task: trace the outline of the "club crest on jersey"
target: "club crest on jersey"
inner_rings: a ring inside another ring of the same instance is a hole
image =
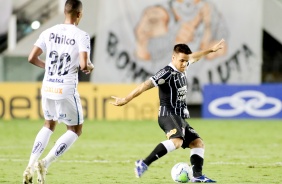
[[[70,45],[74,45],[75,43],[75,39],[71,39],[66,37],[66,35],[63,35],[59,36],[58,34],[50,33],[49,40],[49,41],[53,41],[54,43],[61,44]]]

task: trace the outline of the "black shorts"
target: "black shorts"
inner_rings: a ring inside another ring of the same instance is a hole
[[[159,125],[165,133],[168,139],[173,138],[182,138],[183,140],[182,148],[188,148],[190,143],[194,140],[200,137],[196,131],[181,117],[176,115],[171,115],[167,116],[162,116],[158,117],[158,121]]]

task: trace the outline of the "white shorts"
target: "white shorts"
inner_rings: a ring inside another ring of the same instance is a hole
[[[82,124],[84,120],[83,117],[83,113],[81,104],[80,99],[78,95],[71,95],[67,97],[68,98],[57,100],[50,99],[43,97],[42,98],[42,107],[44,115],[45,120],[49,120],[58,121],[59,123],[63,122],[65,124],[70,126]]]

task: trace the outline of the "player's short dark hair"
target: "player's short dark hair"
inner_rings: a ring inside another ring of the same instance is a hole
[[[76,13],[80,12],[82,8],[82,2],[79,0],[67,0],[65,4],[65,7],[64,11],[66,14],[70,14],[74,15]]]
[[[189,45],[183,44],[177,44],[173,47],[175,48],[173,49],[175,53],[182,53],[187,54],[187,55],[192,53],[192,52],[188,46]]]

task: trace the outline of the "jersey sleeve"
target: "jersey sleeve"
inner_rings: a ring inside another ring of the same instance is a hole
[[[172,73],[171,72],[170,67],[166,67],[164,68],[159,71],[153,76],[150,78],[155,86],[158,86],[163,84],[167,82],[171,76]]]
[[[45,32],[42,32],[39,37],[36,41],[34,45],[42,49],[43,52],[47,51],[46,50],[46,46],[44,38]]]
[[[79,48],[79,52],[88,52],[86,53],[90,54],[90,38],[89,34],[88,34],[84,32],[80,34],[78,46]]]

